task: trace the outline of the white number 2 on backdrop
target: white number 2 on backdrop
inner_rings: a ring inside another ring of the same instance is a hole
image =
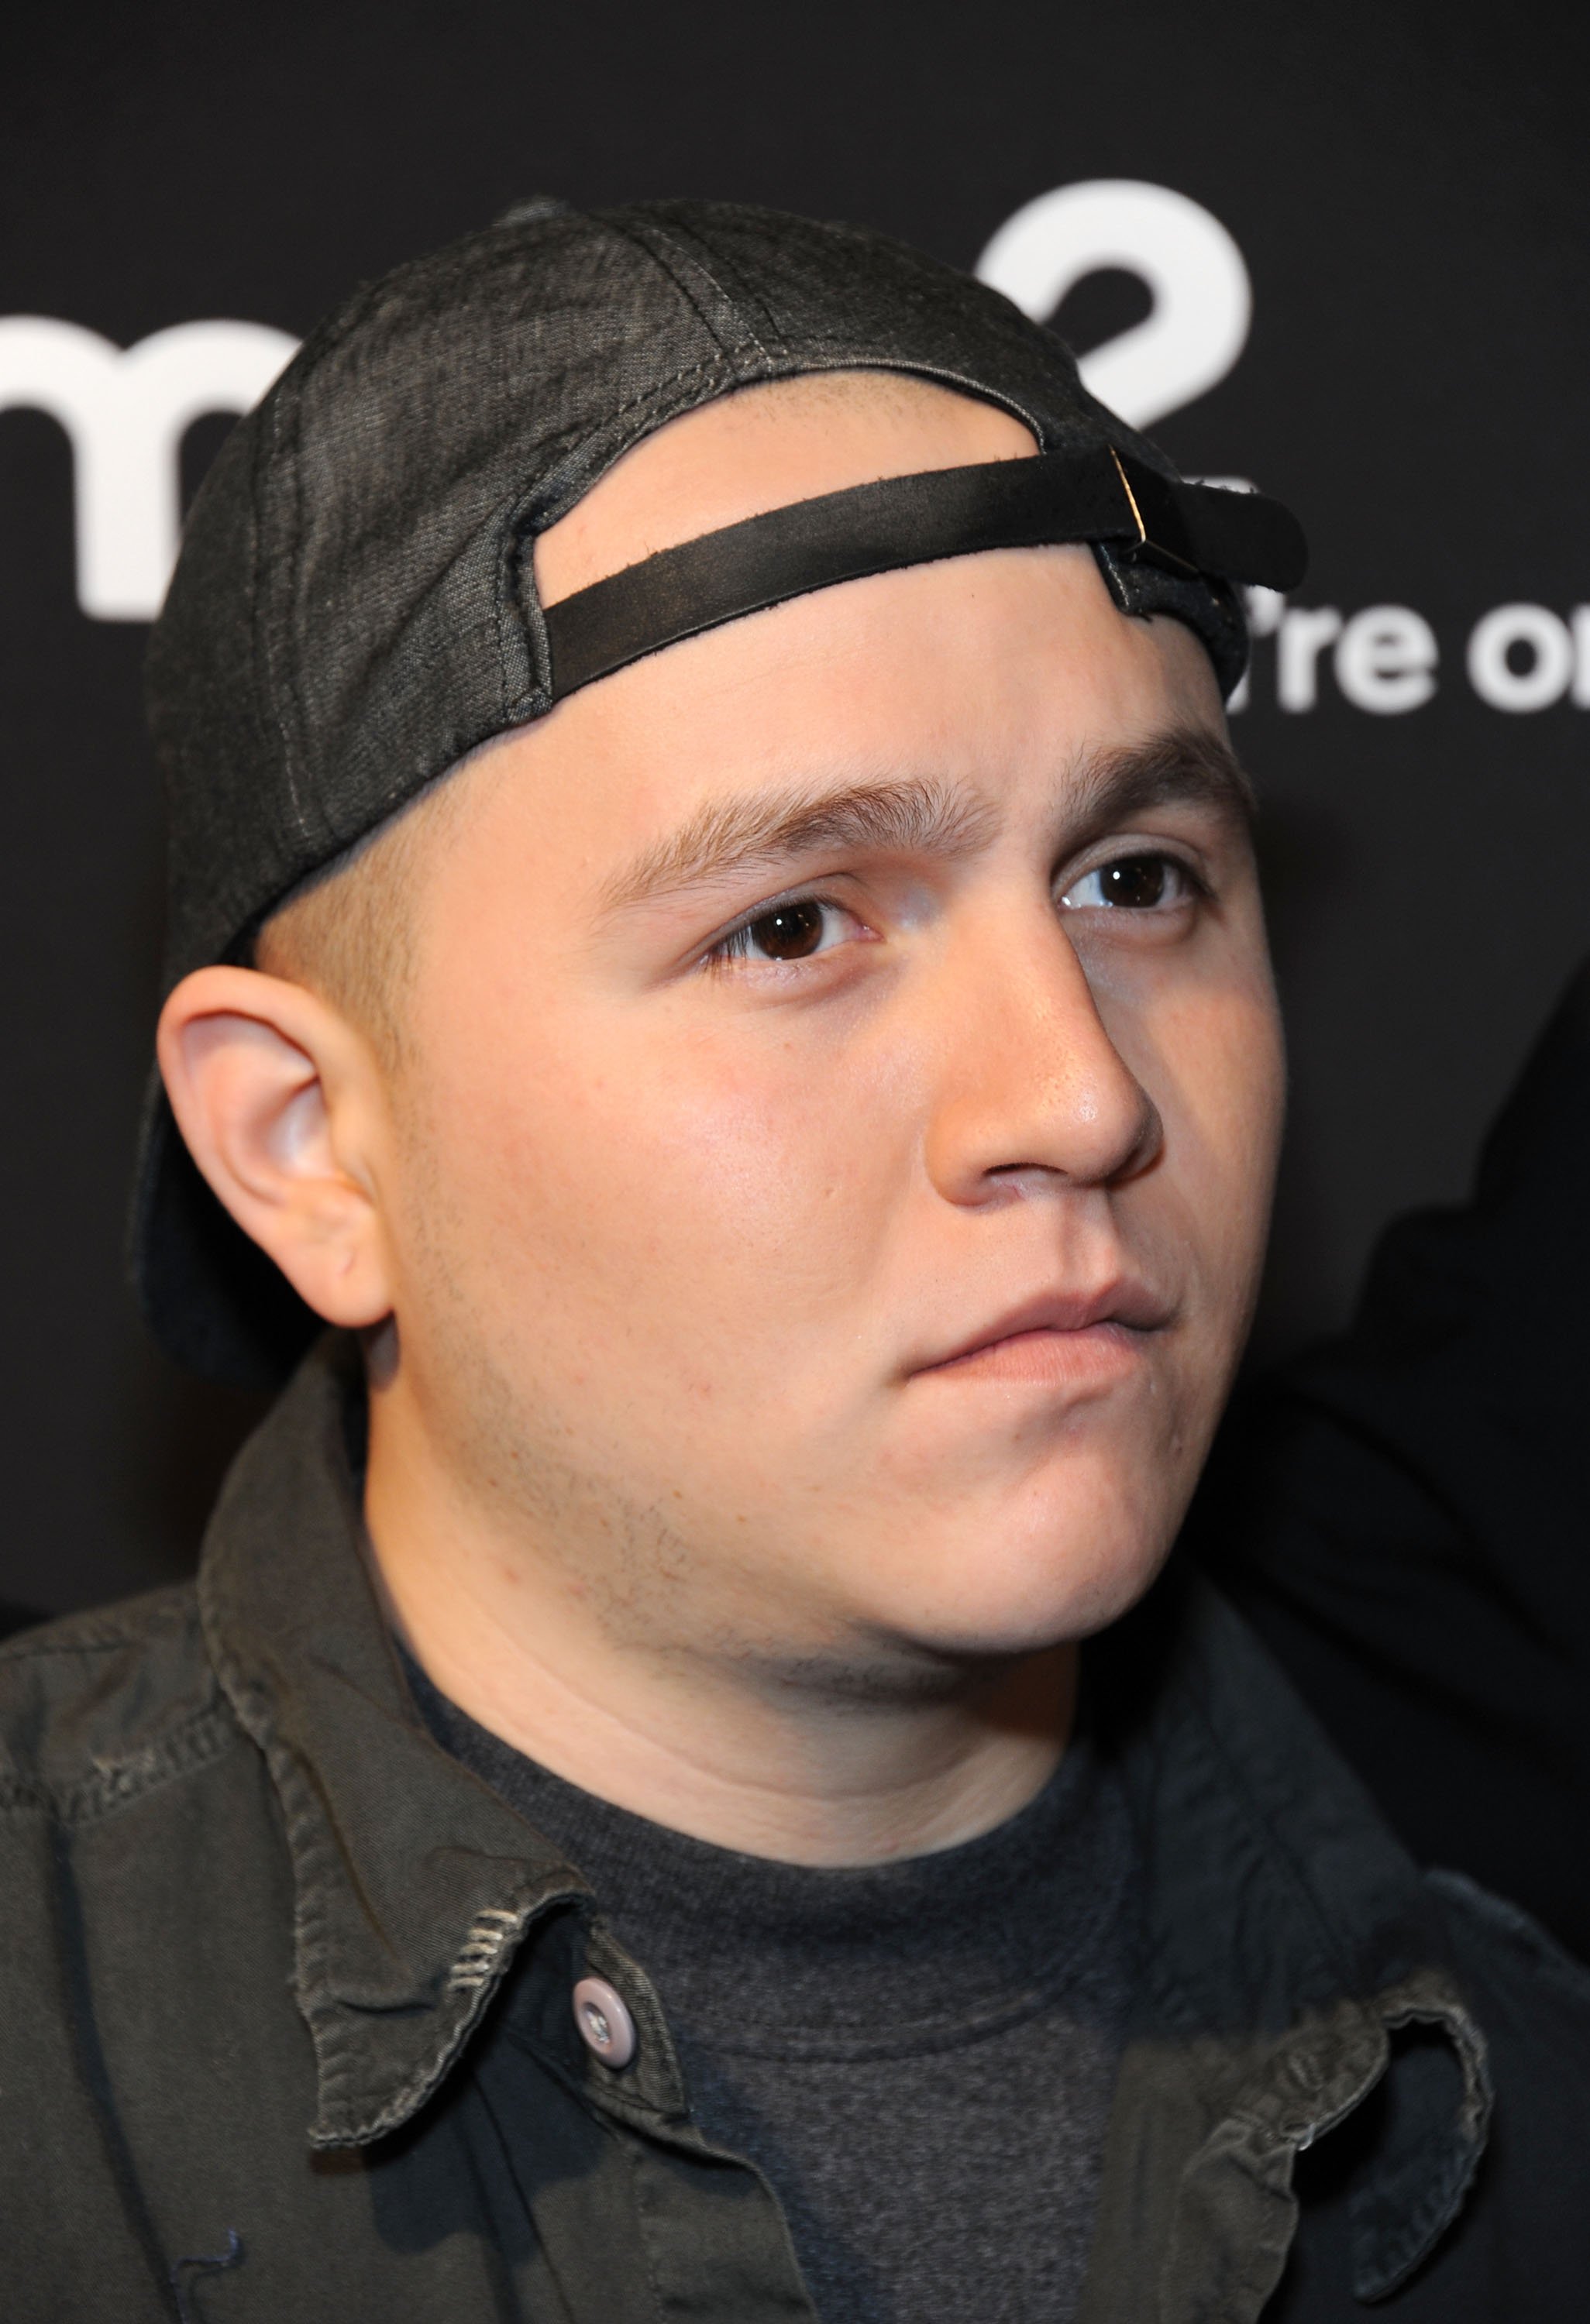
[[[1252,317],[1252,287],[1241,251],[1221,221],[1191,198],[1161,185],[1133,180],[1086,180],[1056,189],[1028,202],[996,231],[977,262],[976,273],[1036,319],[1048,320],[1074,286],[1093,272],[1115,268],[1139,276],[1154,301],[1148,318],[1089,353],[1079,364],[1084,383],[1134,427],[1150,428],[1216,383],[1232,370],[1245,345]]]

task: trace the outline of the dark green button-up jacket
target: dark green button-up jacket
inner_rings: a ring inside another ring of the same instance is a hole
[[[698,2134],[664,2016],[641,1968],[618,1950],[580,1873],[430,1739],[415,1717],[360,1554],[357,1387],[343,1348],[321,1349],[238,1462],[212,1525],[199,1583],[23,1636],[0,1654],[0,2313],[12,2324],[812,2324],[775,2188]],[[1453,1878],[1419,1877],[1238,1621],[1203,1587],[1175,1576],[1088,1654],[1094,1702],[1131,1794],[1146,1873],[1147,1919],[1139,2004],[1120,2073],[1081,2324],[1303,2324],[1369,2313],[1521,2324],[1590,2311],[1590,1984],[1523,1920]],[[578,2038],[569,1994],[587,1971],[622,1989],[640,2031],[634,2062],[615,2074]]]

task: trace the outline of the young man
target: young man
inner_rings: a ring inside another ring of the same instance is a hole
[[[134,1231],[142,1292],[168,1344],[215,1370],[308,1358],[225,1491],[194,1591],[28,1635],[5,1652],[7,2000],[0,2051],[7,2284],[17,2316],[638,2319],[1274,2319],[1564,2315],[1590,2254],[1572,2184],[1584,2147],[1590,2012],[1583,1980],[1508,1908],[1416,1872],[1234,1616],[1164,1562],[1229,1385],[1253,1298],[1280,1113],[1282,1059],[1240,775],[1220,711],[1243,659],[1232,581],[1296,578],[1296,528],[1271,503],[1192,486],[1083,393],[1064,350],[985,290],[867,235],[675,203],[585,217],[543,204],[356,296],[233,438],[199,500],[153,653],[153,712],[173,805],[171,973]]]

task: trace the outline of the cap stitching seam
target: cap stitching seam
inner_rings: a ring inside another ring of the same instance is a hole
[[[704,265],[691,260],[689,253],[661,227],[655,229],[656,238],[676,254],[683,265],[690,265],[712,285],[749,337],[743,337],[732,344],[726,341],[704,308],[696,290],[665,258],[648,237],[637,229],[608,219],[611,228],[635,245],[678,293],[712,339],[724,360],[743,352],[747,345],[754,346],[766,362],[772,359],[729,295]]]
[[[782,345],[787,336],[768,300],[735,263],[708,242],[704,231],[688,230],[691,239],[708,254],[714,265],[721,268],[735,285],[735,301],[742,309],[758,311],[763,318],[768,339]],[[682,230],[675,226],[668,230],[677,235]]]
[[[700,273],[735,315],[747,336],[736,343],[735,353],[749,343],[769,363],[772,360],[770,351],[758,334],[746,309],[750,301],[744,292],[732,293],[703,257],[696,256],[683,237],[665,226],[655,228],[658,239],[678,255],[682,263]],[[709,253],[715,263],[718,254]],[[702,243],[699,246],[704,252],[707,247]]]
[[[282,766],[295,816],[299,812],[293,747],[283,712],[272,629],[274,606],[265,595],[268,586],[265,535],[269,520],[268,471],[270,453],[281,447],[282,406],[287,399],[285,392],[270,406],[268,428],[254,455],[252,487],[254,516],[252,595],[255,613],[254,649],[264,707],[281,749]],[[226,887],[234,890],[241,884],[234,880]],[[236,917],[235,904],[227,917]]]
[[[300,838],[308,838],[307,816],[300,780],[302,755],[300,740],[303,724],[303,705],[291,670],[296,656],[282,653],[280,640],[271,635],[264,656],[270,675],[273,715],[281,743],[294,827]],[[302,528],[300,435],[301,426],[301,394],[295,392],[291,403],[291,434],[281,427],[282,406],[273,414],[273,432],[279,439],[281,459],[286,469],[291,527],[286,562],[286,586],[272,613],[281,611],[291,623],[300,588]],[[284,673],[277,666],[285,659],[287,668]]]
[[[292,514],[286,589],[281,601],[289,624],[295,629],[301,587],[304,548],[303,435],[304,388],[309,378],[322,370],[329,355],[346,346],[365,324],[384,289],[379,280],[354,294],[342,312],[339,329],[325,327],[312,335],[292,366],[290,386],[271,397],[273,429],[288,470]],[[323,813],[311,820],[309,799],[300,779],[310,772],[305,738],[309,725],[296,652],[288,653],[289,675],[278,683],[275,653],[267,650],[266,666],[271,674],[272,714],[283,750],[283,761],[297,832],[308,843],[313,835],[320,842],[336,837]],[[291,417],[291,434],[279,425],[284,408]],[[291,707],[298,732],[290,732],[285,708]],[[263,528],[256,528],[256,555],[263,547]]]

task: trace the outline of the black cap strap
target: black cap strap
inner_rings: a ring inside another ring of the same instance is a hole
[[[786,505],[654,554],[545,608],[553,701],[671,643],[825,586],[892,569],[995,549],[1095,542],[1189,577],[1210,576],[1290,590],[1301,578],[1308,556],[1301,529],[1280,503],[1259,494],[1169,479],[1109,447],[1098,446],[890,478]]]

